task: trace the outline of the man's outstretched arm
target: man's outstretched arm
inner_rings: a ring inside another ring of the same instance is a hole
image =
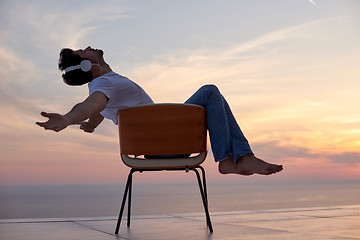
[[[36,124],[42,127],[46,130],[52,130],[58,132],[64,129],[68,126],[72,124],[79,124],[85,120],[97,115],[104,109],[106,105],[108,100],[106,96],[101,92],[98,91],[93,93],[86,99],[82,102],[75,105],[67,114],[63,115],[56,113],[50,113],[42,112],[41,115],[45,117],[50,118],[45,122],[37,122]]]

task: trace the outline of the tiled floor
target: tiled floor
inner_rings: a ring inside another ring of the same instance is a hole
[[[144,240],[159,239],[163,240],[190,239],[202,240],[233,239],[274,239],[278,240],[285,239],[295,240],[299,239],[314,240],[347,239],[360,239],[360,205],[346,206],[316,208],[286,209],[263,211],[221,212],[211,213],[211,217],[214,231],[211,235],[206,226],[203,214],[166,215],[133,216],[130,229],[126,227],[126,221],[122,222],[119,235],[114,234],[116,221],[116,217],[90,218],[48,219],[30,219],[0,220],[0,240],[44,240],[61,240],[98,240],[125,239]]]

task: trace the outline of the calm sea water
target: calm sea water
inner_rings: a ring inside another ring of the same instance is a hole
[[[84,217],[117,216],[124,189],[124,185],[30,185],[26,186],[0,186],[0,219],[37,218]],[[211,212],[257,210],[291,208],[335,206],[346,205],[360,205],[360,182],[343,182],[341,183],[281,184],[272,183],[268,184],[256,184],[246,185],[227,183],[208,183],[209,208]],[[134,215],[148,215],[203,212],[200,195],[196,183],[172,184],[135,184],[133,188],[133,206],[132,210]]]

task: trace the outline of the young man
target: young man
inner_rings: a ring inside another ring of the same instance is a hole
[[[59,65],[59,69],[65,72],[62,76],[65,83],[69,85],[82,85],[88,83],[89,91],[89,96],[82,102],[75,105],[67,114],[63,115],[56,113],[50,113],[42,112],[41,115],[49,119],[45,122],[35,123],[47,130],[60,131],[72,124],[80,124],[80,128],[86,132],[91,133],[103,121],[104,117],[110,119],[117,125],[117,111],[120,109],[145,104],[152,104],[153,102],[147,93],[139,86],[127,78],[113,72],[108,64],[103,59],[103,50],[88,48],[74,51],[70,49],[62,49],[60,53]],[[268,175],[279,172],[283,169],[282,165],[270,164],[254,156],[249,144],[237,123],[226,101],[215,85],[205,85],[198,90],[195,94],[188,99],[185,103],[194,104],[202,106],[206,109],[208,130],[209,130],[211,146],[214,156],[216,162],[219,162],[218,168],[220,173],[225,174],[231,173],[245,175],[251,175],[255,173],[264,175]]]

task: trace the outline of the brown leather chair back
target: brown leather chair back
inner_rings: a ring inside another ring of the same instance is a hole
[[[207,134],[206,121],[206,113],[204,108],[200,106],[188,104],[150,104],[123,109],[118,112],[118,123],[120,142],[120,148],[121,154],[132,155],[160,155],[181,154],[198,153],[207,151],[207,145],[206,138]]]

